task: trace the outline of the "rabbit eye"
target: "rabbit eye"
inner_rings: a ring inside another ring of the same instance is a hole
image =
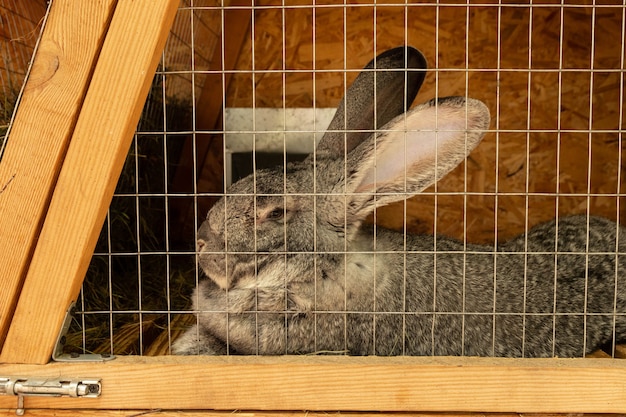
[[[283,219],[285,213],[283,208],[276,208],[267,214],[267,219],[272,220],[279,220]]]

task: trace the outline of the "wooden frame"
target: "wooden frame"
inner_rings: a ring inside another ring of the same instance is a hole
[[[50,376],[67,375],[102,378],[102,396],[96,399],[26,398],[26,408],[172,409],[177,410],[211,409],[215,410],[410,411],[491,412],[623,412],[626,405],[626,387],[623,382],[626,365],[619,360],[596,359],[576,360],[520,360],[477,358],[399,358],[322,357],[123,357],[110,362],[77,364],[55,363],[44,365],[1,365],[2,374]],[[0,397],[0,407],[14,407],[15,398]]]
[[[0,229],[12,237],[3,243],[11,256],[16,252],[20,264],[2,270],[9,271],[13,293],[23,285],[0,357],[1,362],[42,363],[48,361],[65,312],[77,295],[121,170],[155,70],[178,5],[176,0],[121,2],[114,1],[76,6],[75,2],[61,0],[55,3],[37,55],[37,62],[24,91],[40,98],[39,90],[52,89],[45,114],[25,114],[29,111],[38,111],[41,104],[27,105],[29,94],[25,94],[15,122],[24,129],[10,132],[1,178],[5,187],[0,204],[7,215]],[[70,42],[73,37],[82,37],[83,26],[94,19],[94,38],[102,47],[66,52],[60,46],[73,43],[82,46],[83,42]],[[66,92],[64,86],[78,81],[67,78],[60,70],[84,59],[94,62],[92,67],[84,68],[85,75],[76,91]],[[63,131],[62,142],[41,140],[48,134],[27,129],[32,120]],[[61,126],[54,125],[46,116],[50,113],[55,114],[58,101],[77,104],[59,119],[74,121]],[[29,227],[27,239],[22,240],[16,233],[10,233],[17,218],[24,216]],[[30,174],[32,169],[42,172],[48,180],[43,183]],[[35,234],[45,213],[45,219],[37,240]],[[21,247],[22,242],[37,243],[36,247]],[[64,20],[68,14],[74,24],[67,26]],[[54,143],[55,149],[46,149],[42,144]],[[31,253],[32,257],[26,273],[25,266]],[[5,307],[4,321],[11,316]],[[32,155],[42,155],[39,159],[26,159]],[[10,296],[2,299],[18,299]]]
[[[0,306],[0,329],[5,337],[0,358],[0,375],[43,377],[69,376],[102,379],[103,395],[96,399],[26,398],[26,408],[139,409],[287,410],[505,412],[626,412],[626,361],[605,359],[563,360],[519,360],[472,358],[219,357],[125,357],[102,363],[48,363],[67,307],[77,295],[154,72],[179,1],[175,0],[150,0],[82,2],[55,0],[15,121],[0,168],[0,256],[2,275]],[[0,408],[13,408],[16,403],[14,397],[0,397]],[[79,34],[85,42],[68,42]]]
[[[21,99],[20,108],[11,130],[11,139],[5,151],[0,168],[0,211],[8,214],[0,223],[0,249],[4,279],[0,288],[0,339],[4,340],[14,310],[57,178],[83,101],[87,86],[108,25],[114,2],[108,1],[95,6],[71,7],[70,2],[56,2],[41,40],[37,57],[31,70],[28,84]],[[87,13],[93,16],[87,25],[82,26],[81,33],[85,43],[65,43],[64,40],[77,33],[76,28]],[[60,23],[61,17],[74,28],[66,31]]]

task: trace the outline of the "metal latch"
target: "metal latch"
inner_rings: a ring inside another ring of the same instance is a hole
[[[0,394],[18,396],[18,402],[16,412],[17,415],[24,415],[24,396],[43,396],[60,397],[65,396],[72,397],[95,398],[100,396],[101,392],[101,384],[100,379],[54,378],[56,379],[36,378],[0,377]]]

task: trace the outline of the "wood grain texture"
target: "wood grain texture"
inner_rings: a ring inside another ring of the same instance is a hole
[[[343,415],[347,417],[479,417],[474,413],[388,413],[371,412],[367,413],[345,413],[335,412],[331,413],[303,411],[296,412],[282,411],[275,412],[253,411],[203,411],[197,410],[181,411],[157,409],[147,410],[65,410],[27,409],[27,416],[34,417],[46,417],[50,416],[59,417],[91,416],[106,417],[139,417],[143,416],[150,417],[327,417],[332,416],[339,417]],[[487,414],[481,413],[480,417],[525,417],[519,413],[495,413]],[[565,414],[557,414],[552,413],[538,415],[533,413],[531,417],[572,417]],[[0,416],[15,417],[15,409],[0,410]],[[597,414],[593,414],[588,417],[601,417]],[[584,417],[584,414],[580,414],[576,417]]]
[[[134,409],[204,410],[383,411],[494,412],[576,412],[626,412],[626,361],[605,359],[563,360],[523,360],[472,358],[415,358],[337,357],[179,357],[165,356],[161,357],[121,357],[111,362],[79,364],[55,363],[44,365],[0,365],[0,375],[67,376],[102,379],[103,394],[98,399],[26,398],[26,406],[31,408]],[[15,398],[0,397],[0,408],[14,408]]]
[[[71,0],[55,0],[11,130],[0,166],[0,264],[0,341],[4,340],[38,235],[85,95],[86,89],[108,25],[114,1],[78,2]]]
[[[349,417],[524,417],[524,414],[516,413],[482,413],[478,416],[474,413],[428,413],[418,412],[392,413],[366,412],[362,413],[320,412],[301,411],[297,412],[281,411],[274,412],[256,411],[207,411],[195,410],[183,411],[158,409],[144,410],[58,410],[36,409],[27,409],[27,417],[46,417],[50,416],[59,417],[91,416],[104,417],[230,417],[327,417],[331,416],[338,417],[344,416]],[[572,417],[567,414],[547,413],[545,414],[532,414],[528,417]],[[0,416],[15,417],[15,409],[0,410]],[[590,414],[589,417],[602,417],[597,414]],[[585,417],[585,414],[577,414],[576,417]]]
[[[223,139],[221,134],[210,134],[205,132],[219,132],[222,128],[223,109],[226,105],[223,92],[228,90],[233,74],[230,70],[236,67],[237,60],[241,54],[250,53],[242,49],[243,43],[250,37],[252,11],[243,7],[251,5],[249,0],[230,0],[223,3],[229,7],[223,13],[223,25],[221,33],[224,43],[223,64],[218,56],[222,51],[221,42],[217,42],[219,46],[213,53],[212,58],[224,73],[220,76],[206,76],[196,104],[196,129],[205,133],[198,132],[195,138],[185,138],[184,147],[171,186],[173,192],[194,192],[193,188],[187,189],[192,185],[188,178],[196,178],[195,169],[199,170],[197,192],[223,192]],[[180,235],[185,236],[196,231],[186,229],[195,224],[196,211],[188,199],[173,199],[171,203],[177,226],[170,231],[174,237]],[[197,211],[205,213],[209,209],[201,204]],[[207,33],[204,38],[197,37],[205,42],[211,34]],[[197,167],[193,160],[194,157],[197,161]]]
[[[50,204],[0,358],[1,362],[46,363],[49,359],[67,307],[76,298],[90,259],[145,100],[155,70],[179,2],[175,0],[137,0],[118,2],[102,47]],[[80,44],[78,32],[74,32],[72,36],[63,38],[63,42]],[[22,192],[29,192],[27,185],[10,183]],[[73,28],[77,31],[82,30],[82,24]],[[45,137],[28,133],[36,139]],[[47,53],[50,48],[45,48],[42,53]],[[63,87],[71,81],[64,80]]]

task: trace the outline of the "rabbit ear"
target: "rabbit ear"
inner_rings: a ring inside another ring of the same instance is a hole
[[[407,46],[402,46],[387,51],[379,55],[366,66],[348,89],[337,110],[326,132],[317,147],[317,153],[326,153],[336,157],[343,157],[371,135],[372,131],[380,128],[392,119],[407,110],[411,105],[424,79],[427,66],[425,58],[417,49]]]
[[[408,194],[415,194],[433,184],[461,163],[480,141],[489,125],[490,117],[488,109],[481,101],[459,97],[450,97],[422,104],[405,115],[397,117],[348,155],[348,175],[345,191],[350,195],[350,208],[352,217],[348,222],[357,222],[365,218],[375,207],[406,199]]]

